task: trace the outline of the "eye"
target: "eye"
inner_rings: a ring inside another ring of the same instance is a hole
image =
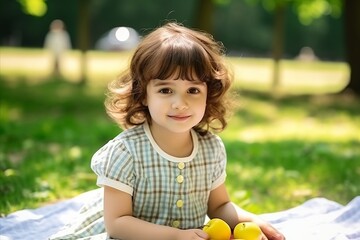
[[[187,92],[191,94],[196,94],[200,93],[200,90],[198,88],[192,87],[193,88],[189,88]]]
[[[159,93],[166,94],[171,94],[173,91],[169,88],[163,88],[159,90]]]

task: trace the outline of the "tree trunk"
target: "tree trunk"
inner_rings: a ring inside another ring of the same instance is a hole
[[[280,61],[282,57],[283,53],[284,46],[284,42],[285,20],[285,7],[287,7],[283,4],[277,4],[274,14],[275,19],[274,20],[274,27],[272,47],[272,57],[274,62],[273,71],[273,76],[271,89],[272,93],[273,96],[277,96],[279,92],[280,82],[281,84],[280,73]]]
[[[347,87],[349,89],[357,95],[360,95],[360,46],[359,48],[360,40],[360,0],[344,0],[344,20],[345,36],[347,60],[351,70],[350,77],[350,81]]]
[[[90,6],[91,0],[78,0],[78,18],[77,41],[78,47],[81,53],[80,60],[80,73],[81,75],[80,80],[80,84],[86,84],[87,80],[87,65],[86,52],[89,48],[89,40],[90,36],[89,32],[90,10]]]
[[[195,26],[200,29],[208,33],[213,34],[213,21],[214,9],[214,5],[213,0],[199,0],[197,9],[195,14],[196,16]]]

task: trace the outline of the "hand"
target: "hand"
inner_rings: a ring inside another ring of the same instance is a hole
[[[208,235],[203,231],[199,229],[191,229],[187,230],[180,230],[179,233],[176,238],[178,240],[204,240],[208,239]]]
[[[262,220],[255,221],[259,226],[261,229],[263,233],[262,240],[285,240],[285,236],[273,227],[273,226],[266,222]]]

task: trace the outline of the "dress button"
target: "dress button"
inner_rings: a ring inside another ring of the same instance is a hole
[[[184,205],[183,200],[179,199],[176,203],[176,206],[179,208],[183,207],[183,203]]]
[[[179,164],[178,162],[178,167],[180,170],[184,169],[185,165],[185,163],[184,162],[180,162]]]
[[[178,228],[180,225],[180,221],[176,220],[175,219],[172,223],[172,225],[173,227]]]
[[[178,183],[182,183],[184,181],[184,177],[182,175],[178,175],[176,179]]]

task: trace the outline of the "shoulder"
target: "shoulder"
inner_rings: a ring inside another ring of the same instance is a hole
[[[208,134],[203,135],[203,136],[197,133],[197,137],[198,137],[200,143],[205,145],[222,146],[223,144],[223,142],[221,138],[217,135],[213,133],[209,132],[206,133]]]
[[[144,126],[142,125],[138,125],[140,126],[136,126],[129,129],[127,129],[122,132],[113,139],[113,141],[134,141],[138,140],[146,136],[145,133]]]
[[[139,125],[125,130],[119,134],[113,139],[108,142],[114,144],[125,143],[134,143],[139,141],[143,141],[141,140],[147,137],[146,136],[143,125]]]
[[[145,137],[145,133],[143,128],[140,124],[140,126],[137,126],[130,129],[125,130],[109,141],[95,153],[95,157],[97,155],[107,153],[105,154],[120,152],[128,152],[128,149],[140,142],[143,142]]]
[[[142,142],[143,136],[144,135],[141,125],[124,131],[108,142],[97,151],[93,156],[91,162],[91,168],[99,175],[112,175],[124,170],[129,172],[132,167],[134,157],[136,154],[136,148],[138,142]]]
[[[219,154],[223,155],[225,151],[225,147],[223,142],[221,138],[217,135],[213,133],[209,132],[205,135],[203,135],[197,134],[198,138],[199,145],[199,149],[201,149],[215,156]]]

